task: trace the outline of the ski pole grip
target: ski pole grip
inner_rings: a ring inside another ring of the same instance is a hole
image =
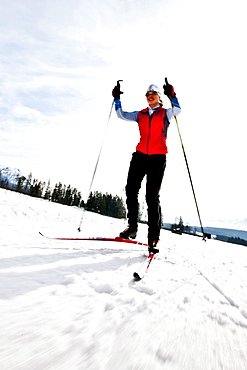
[[[120,82],[124,81],[122,80],[118,80],[117,82],[117,86],[120,90]]]
[[[165,84],[168,85],[169,84],[168,81],[167,77],[165,77]]]
[[[121,91],[120,90],[121,89],[120,85],[120,81],[122,82],[124,80],[119,80],[117,82],[117,87],[119,90],[119,93],[120,95],[124,93]]]

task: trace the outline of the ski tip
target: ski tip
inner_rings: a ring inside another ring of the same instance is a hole
[[[133,273],[134,280],[138,281],[142,280],[141,279],[140,275],[136,272]]]

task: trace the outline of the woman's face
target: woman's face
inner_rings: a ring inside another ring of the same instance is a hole
[[[148,91],[146,94],[147,101],[149,105],[151,108],[156,106],[158,105],[160,101],[160,97],[158,93],[153,91]]]

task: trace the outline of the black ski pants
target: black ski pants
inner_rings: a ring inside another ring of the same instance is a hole
[[[136,151],[132,156],[129,169],[126,188],[126,200],[128,212],[127,216],[130,228],[137,229],[138,211],[138,196],[142,181],[146,174],[146,199],[148,210],[148,238],[149,242],[158,241],[161,227],[161,209],[159,199],[159,194],[166,164],[166,154],[161,154],[149,155]]]

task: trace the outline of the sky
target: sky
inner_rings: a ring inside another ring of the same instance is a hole
[[[203,223],[213,225],[214,220],[246,220],[246,177],[245,170],[247,125],[243,105],[245,101],[247,80],[245,43],[246,27],[246,5],[244,0],[231,1],[213,0],[157,0],[153,2],[145,0],[93,0],[89,2],[78,0],[44,0],[38,3],[30,0],[0,0],[1,53],[0,64],[0,165],[18,167],[26,177],[31,172],[34,177],[43,181],[60,182],[75,187],[82,192],[83,199],[87,198],[100,149],[102,147],[100,158],[91,190],[106,192],[123,197],[129,163],[139,138],[137,125],[133,122],[125,122],[117,119],[112,105],[111,91],[117,80],[122,79],[122,108],[127,111],[139,110],[146,107],[145,91],[152,82],[162,87],[165,77],[174,85],[182,110],[178,120],[200,212]],[[161,192],[161,202],[164,221],[169,222],[181,216],[185,222],[198,222],[198,217],[175,121],[170,126],[167,139],[168,149],[167,166]],[[145,183],[139,196],[141,204],[145,202]],[[164,107],[169,108],[169,101],[163,96]]]

